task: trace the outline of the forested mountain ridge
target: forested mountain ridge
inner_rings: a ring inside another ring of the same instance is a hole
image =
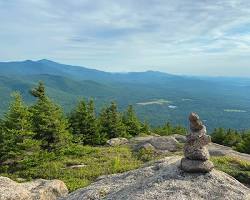
[[[78,99],[82,97],[88,98],[94,97],[98,111],[106,104],[113,100],[116,100],[122,110],[128,105],[133,104],[140,118],[149,122],[153,125],[157,125],[162,124],[167,121],[177,124],[187,125],[185,117],[189,112],[194,111],[200,113],[205,122],[210,129],[217,127],[244,129],[250,128],[250,79],[244,78],[229,78],[219,77],[215,78],[207,77],[191,77],[174,75],[153,71],[125,73],[112,73],[81,67],[66,65],[47,60],[34,61],[28,60],[17,62],[0,62],[0,104],[1,114],[7,110],[10,98],[10,93],[16,90],[20,91],[26,101],[31,103],[33,99],[28,91],[41,80],[45,83],[49,96],[57,102],[61,104],[66,112],[69,112]]]

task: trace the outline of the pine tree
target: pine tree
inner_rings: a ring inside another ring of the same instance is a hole
[[[123,122],[126,127],[126,130],[129,135],[134,137],[135,136],[140,134],[142,128],[142,124],[141,123],[137,117],[134,110],[132,105],[129,105],[126,111],[125,113],[124,111],[123,118],[122,117],[123,121]]]
[[[149,123],[145,121],[145,123],[144,121],[141,125],[141,130],[139,131],[143,134],[147,134],[146,135],[151,133],[150,128],[150,127]]]
[[[81,143],[83,144],[84,142],[85,131],[86,125],[87,112],[87,108],[85,100],[80,100],[75,109],[70,113],[69,120],[70,127],[75,139],[76,140]]]
[[[98,144],[103,144],[105,141],[103,137],[101,135],[98,128],[97,120],[95,114],[95,108],[93,99],[90,99],[87,105],[87,130],[86,143],[89,144],[93,144],[91,145]]]
[[[242,135],[242,137],[241,141],[236,145],[236,150],[241,152],[250,154],[250,131],[246,133],[242,133],[241,137]]]
[[[225,135],[225,132],[223,128],[216,128],[212,133],[211,135],[212,141],[219,144],[223,144],[225,137],[226,133]]]
[[[117,106],[115,102],[112,102],[110,106],[102,110],[100,114],[99,121],[100,130],[100,134],[107,139],[119,137],[128,137],[124,124],[122,123],[122,119],[121,115],[118,111]]]
[[[16,92],[12,95],[14,99],[10,106],[8,111],[5,115],[4,121],[3,119],[2,124],[2,129],[1,131],[2,135],[1,140],[2,138],[1,153],[2,153],[1,157],[6,159],[10,158],[14,159],[21,158],[27,154],[31,155],[39,151],[39,142],[33,139],[35,134],[32,130],[32,126],[31,119],[32,116],[27,107],[23,102],[22,98],[20,94]]]
[[[42,141],[42,148],[49,151],[63,147],[70,142],[71,137],[67,129],[68,127],[68,122],[64,116],[61,108],[53,102],[46,96],[45,91],[45,87],[43,83],[39,81],[38,87],[34,88],[31,92],[32,95],[37,98],[36,103],[31,107],[31,111],[33,115],[32,118],[33,126],[33,131],[36,133],[35,138]]]
[[[86,104],[85,100],[81,100],[76,107],[71,113],[69,119],[70,125],[72,132],[78,139],[82,144],[89,144],[93,145],[102,143],[102,140],[99,133],[97,126],[97,121],[95,115],[95,111],[94,102],[92,99]]]

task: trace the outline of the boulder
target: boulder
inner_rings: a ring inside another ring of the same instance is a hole
[[[57,198],[66,196],[68,193],[67,187],[66,186],[62,181],[58,180],[47,180],[39,179],[34,181],[22,183],[18,183],[6,177],[0,177],[0,200],[56,200]]]
[[[184,157],[181,161],[181,166],[184,171],[194,173],[199,172],[203,173],[210,172],[214,167],[213,163],[211,161],[207,160],[205,162],[201,160],[192,160],[185,158]]]
[[[221,171],[213,170],[208,173],[188,173],[183,171],[179,168],[181,160],[181,157],[177,156],[167,157],[148,166],[145,166],[136,170],[114,175],[103,176],[89,186],[75,191],[67,196],[62,200],[89,200],[93,199],[118,200],[126,199],[141,200],[194,200],[246,200],[250,198],[250,189],[245,186],[232,177]]]
[[[175,134],[171,136],[174,137],[177,141],[181,143],[185,143],[186,141],[186,136],[177,134]]]
[[[113,138],[109,140],[106,142],[109,146],[118,146],[128,143],[128,140],[125,138]]]
[[[170,136],[148,136],[146,137],[137,137],[130,140],[129,143],[135,151],[137,151],[141,149],[145,144],[149,144],[153,146],[156,152],[174,152],[180,149],[180,144],[174,137]]]
[[[155,151],[155,147],[149,143],[147,143],[143,144],[140,148],[141,149],[148,150]]]

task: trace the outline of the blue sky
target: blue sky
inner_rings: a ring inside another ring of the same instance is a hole
[[[242,76],[250,76],[250,0],[244,0],[113,0],[0,0],[0,60],[4,61],[32,59],[36,60],[44,58],[64,63],[85,66],[102,70],[115,72],[156,70],[176,74]]]

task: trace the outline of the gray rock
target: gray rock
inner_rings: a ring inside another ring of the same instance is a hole
[[[181,143],[185,143],[186,141],[186,136],[177,134],[175,134],[171,136],[174,137],[177,141]]]
[[[190,125],[190,129],[193,131],[198,131],[202,129],[203,127],[202,122],[199,118],[198,114],[192,112],[189,116]]]
[[[213,143],[210,143],[208,146],[208,148],[210,155],[220,156],[224,156],[226,155],[232,157],[233,157],[250,162],[250,155],[245,153],[241,153],[234,150],[230,147],[228,147],[221,145]]]
[[[184,157],[181,161],[181,169],[185,171],[185,172],[198,173],[206,173],[211,171],[214,167],[213,163],[212,162],[208,160],[204,161],[198,160],[192,160],[185,158]]]
[[[207,135],[206,134],[206,127],[204,126],[196,113],[191,113],[189,117],[190,123],[190,128],[191,132],[190,133],[187,137],[186,142],[184,148],[184,154],[185,158],[183,159],[182,160],[181,165],[181,169],[187,172],[209,172],[213,167],[213,163],[210,161],[208,161],[209,157],[209,152],[207,148],[206,147],[211,141],[211,137]]]
[[[194,148],[193,146],[185,145],[184,148],[184,156],[189,159],[196,160],[201,160],[205,161],[209,159],[210,157],[209,153],[206,147],[198,148]]]
[[[77,190],[62,200],[96,200],[100,199],[111,200],[246,200],[250,198],[250,189],[249,189],[232,177],[220,171],[214,170],[208,173],[188,173],[184,172],[179,168],[181,157],[178,156],[168,157],[151,165],[127,172],[103,177],[96,182],[87,187]]]
[[[139,148],[142,149],[155,151],[155,147],[149,143],[146,143],[144,144]]]
[[[155,151],[162,152],[166,152],[171,151],[169,152],[174,152],[180,149],[180,144],[174,137],[170,136],[148,136],[146,137],[137,137],[130,140],[129,143],[135,151],[136,151],[140,150],[143,145],[147,144],[151,144],[155,149]]]
[[[125,138],[113,138],[109,140],[106,142],[109,146],[118,146],[128,143],[128,140]]]
[[[34,181],[23,183],[18,183],[6,177],[0,177],[0,200],[56,200],[57,198],[66,196],[68,193],[67,187],[66,186],[62,181],[58,180],[47,180],[39,179]]]
[[[67,167],[67,168],[72,169],[77,169],[86,167],[88,165],[82,164],[78,164],[80,165],[72,165]]]

